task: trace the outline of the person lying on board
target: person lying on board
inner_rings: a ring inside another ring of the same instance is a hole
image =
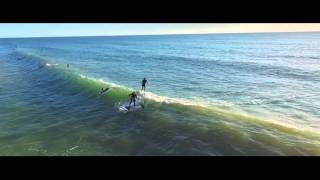
[[[105,87],[107,88],[102,88],[100,92],[100,94],[101,94],[109,90],[111,88],[109,88]]]

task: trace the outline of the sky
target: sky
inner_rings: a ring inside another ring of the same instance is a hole
[[[266,23],[268,24],[260,23],[0,23],[0,38],[25,37],[53,37],[76,36],[101,36],[124,35],[143,35],[166,34],[196,34],[219,33],[241,33],[264,32],[293,32],[320,31],[320,23]]]

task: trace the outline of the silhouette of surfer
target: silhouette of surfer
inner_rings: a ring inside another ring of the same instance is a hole
[[[129,109],[131,104],[133,101],[135,107],[135,104],[137,96],[136,92],[133,92],[129,94],[130,100],[129,107],[128,107]]]
[[[100,94],[101,94],[109,90],[111,88],[102,88],[100,92]]]
[[[43,68],[45,65],[44,64],[40,64],[38,65],[39,69]]]
[[[142,89],[140,89],[145,91],[146,85],[148,82],[145,77],[142,81]]]

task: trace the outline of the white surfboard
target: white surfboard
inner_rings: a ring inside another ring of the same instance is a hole
[[[128,104],[120,106],[119,110],[122,111],[126,112],[129,111],[135,111],[139,109],[143,108],[143,105],[137,104],[134,106],[133,102],[131,105],[128,105]]]

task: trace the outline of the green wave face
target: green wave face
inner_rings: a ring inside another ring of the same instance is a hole
[[[188,155],[320,155],[320,136],[318,131],[297,126],[290,126],[276,121],[253,116],[235,111],[222,109],[213,104],[207,104],[202,102],[166,97],[147,92],[145,96],[145,109],[131,113],[123,114],[118,111],[117,104],[128,100],[128,95],[133,89],[83,75],[64,66],[66,65],[58,65],[54,67],[44,67],[43,74],[47,79],[48,83],[55,82],[53,85],[47,85],[56,93],[66,93],[73,96],[80,96],[85,99],[77,102],[79,105],[91,103],[92,107],[95,103],[99,104],[99,108],[106,112],[96,111],[98,119],[108,119],[108,126],[103,125],[104,129],[100,129],[102,133],[108,133],[105,143],[111,146],[106,148],[102,154],[115,154],[115,152],[122,154],[169,155],[177,155],[181,154]],[[18,52],[30,60],[45,64],[54,64],[53,60],[47,59],[40,56]],[[81,126],[78,132],[72,130],[70,137],[76,136],[79,133],[87,134],[86,130],[95,129],[99,123],[95,121],[95,123],[85,126]],[[99,91],[104,87],[112,88],[110,92],[100,95]],[[137,152],[133,150],[139,148],[137,146],[146,147]],[[89,153],[84,151],[77,153],[84,154]],[[108,117],[103,117],[105,112]],[[49,130],[47,136],[51,135]],[[128,127],[124,127],[127,122]],[[99,141],[95,139],[94,142]]]

